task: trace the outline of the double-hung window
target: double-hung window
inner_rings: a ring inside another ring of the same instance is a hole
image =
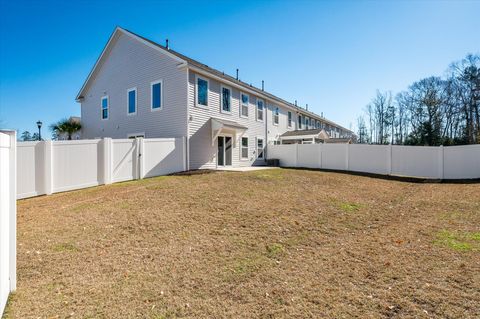
[[[263,142],[263,138],[258,138],[257,136],[257,158],[263,158],[264,147]]]
[[[159,110],[162,108],[163,90],[163,84],[162,80],[157,80],[159,81],[152,82],[151,85],[151,110]]]
[[[208,93],[209,87],[208,89],[209,84],[208,80],[204,79],[200,77],[196,77],[196,102],[197,106],[206,107],[208,107]]]
[[[257,120],[259,121],[263,121],[263,120],[264,101],[260,99],[257,99]]]
[[[309,118],[306,118],[306,126],[305,124],[307,130],[308,129],[309,129],[310,122]]]
[[[300,115],[298,115],[298,129],[302,129],[302,116]]]
[[[319,129],[320,127],[320,123],[318,120],[316,123],[316,128]]]
[[[127,91],[127,109],[128,115],[131,115],[136,114],[137,100],[137,90],[136,88],[132,88]]]
[[[109,115],[109,97],[107,96],[105,96],[101,98],[101,118],[104,119],[108,119]]]
[[[273,119],[273,123],[274,125],[278,125],[279,123],[279,109],[277,106],[274,110]]]
[[[230,113],[231,111],[231,91],[229,88],[221,86],[221,111],[224,112]]]
[[[289,110],[288,113],[288,127],[292,127],[292,114]]]
[[[248,117],[248,113],[249,97],[248,95],[244,93],[240,93],[240,105],[241,103],[240,110],[240,116],[244,117]]]
[[[248,158],[248,152],[249,148],[248,141],[248,137],[242,137],[241,140],[241,159],[243,160],[247,160]]]

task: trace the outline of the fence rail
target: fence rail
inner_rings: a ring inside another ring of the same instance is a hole
[[[267,154],[269,159],[279,159],[281,167],[300,167],[339,170],[390,175],[437,179],[469,179],[480,178],[480,145],[451,146],[445,147],[378,145],[350,144],[292,144],[288,145],[269,145]]]
[[[18,142],[17,147],[17,199],[64,191],[78,189],[105,184],[168,174],[186,170],[185,159],[185,138],[125,139],[119,139],[103,138],[105,139],[65,141]]]

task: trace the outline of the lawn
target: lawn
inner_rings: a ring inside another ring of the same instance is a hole
[[[393,181],[336,173],[302,170],[273,169],[246,173],[223,172],[151,178],[18,201],[18,289],[9,302],[6,318],[319,318],[392,318],[479,318],[480,312],[480,184],[440,184]]]

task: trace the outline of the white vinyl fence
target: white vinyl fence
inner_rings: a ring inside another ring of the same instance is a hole
[[[469,179],[480,178],[480,145],[451,146],[447,147],[409,146],[350,144],[292,144],[288,145],[268,145],[268,159],[279,159],[281,167],[297,167],[340,170],[390,175],[437,179]]]
[[[17,144],[17,199],[64,191],[84,188],[99,185],[167,174],[186,170],[185,159],[186,150],[185,138],[131,139],[117,139],[106,138],[91,140],[59,141],[21,142]]]
[[[2,315],[10,292],[16,290],[16,205],[15,182],[16,162],[15,158],[16,154],[16,135],[14,131],[0,131],[0,318]]]

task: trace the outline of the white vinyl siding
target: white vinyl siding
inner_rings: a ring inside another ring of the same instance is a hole
[[[84,91],[84,99],[81,103],[82,133],[82,139],[88,139],[108,137],[120,139],[125,139],[129,133],[142,132],[149,138],[179,137],[187,135],[187,75],[185,70],[181,70],[177,67],[178,61],[124,34],[117,34],[112,40],[102,59],[99,63]],[[162,111],[151,112],[151,83],[160,79],[163,79],[162,98]],[[127,90],[136,87],[136,116],[128,116],[127,103]],[[102,120],[100,105],[102,96],[108,95],[108,120]]]

